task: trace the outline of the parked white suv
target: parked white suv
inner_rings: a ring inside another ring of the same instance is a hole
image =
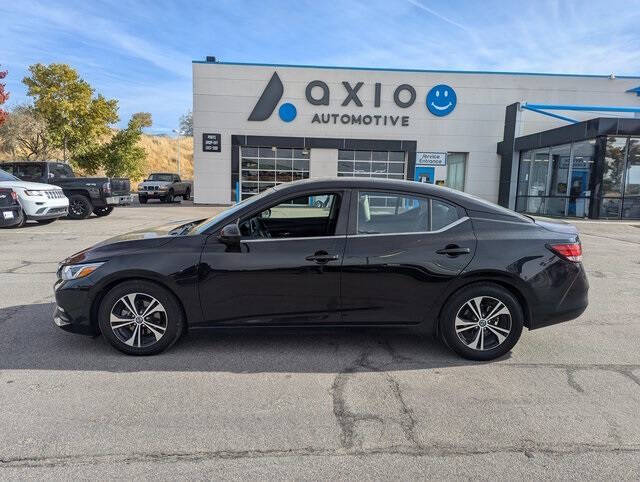
[[[18,200],[22,208],[22,220],[19,226],[23,225],[28,220],[34,220],[41,224],[47,224],[54,221],[60,217],[67,216],[69,205],[69,200],[64,194],[62,188],[48,184],[28,182],[23,181],[5,171],[0,170],[0,187],[12,188],[18,197]]]

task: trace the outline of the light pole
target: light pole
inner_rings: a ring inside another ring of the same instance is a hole
[[[176,129],[171,130],[177,134],[177,153],[178,151],[177,158],[177,172],[180,177],[180,131]]]

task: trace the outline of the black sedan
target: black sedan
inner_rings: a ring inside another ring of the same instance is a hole
[[[211,218],[120,235],[74,255],[61,263],[55,288],[57,306],[53,322],[67,331],[88,334],[102,333],[115,348],[132,355],[153,355],[173,345],[187,329],[238,326],[355,326],[414,327],[425,332],[439,335],[458,355],[475,360],[489,360],[505,354],[515,345],[524,327],[533,329],[576,318],[586,309],[588,286],[577,229],[569,224],[536,221],[477,198],[450,189],[414,182],[353,178],[299,181],[275,186]]]

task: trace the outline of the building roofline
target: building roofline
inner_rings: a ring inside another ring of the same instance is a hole
[[[562,77],[605,78],[609,78],[611,74],[587,74],[565,73],[522,72],[503,71],[461,70],[412,69],[403,68],[363,67],[335,66],[319,65],[289,64],[263,63],[235,62],[209,62],[205,60],[191,60],[195,64],[227,65],[236,66],[267,67],[286,68],[312,68],[325,69],[348,70],[395,72],[436,73],[463,74],[479,74],[502,75],[537,76]],[[616,78],[623,79],[640,79],[640,75],[636,76],[616,75]]]

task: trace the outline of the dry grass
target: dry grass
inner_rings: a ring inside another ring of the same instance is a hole
[[[154,136],[142,135],[141,144],[147,153],[145,176],[153,172],[166,172],[177,173],[178,139],[161,136]],[[180,174],[183,179],[193,179],[193,137],[184,137],[180,139]],[[132,182],[132,190],[137,190],[137,182]]]
[[[143,135],[140,142],[147,154],[144,171],[144,179],[152,172],[166,172],[177,173],[178,140],[170,137]],[[193,179],[193,137],[181,137],[180,142],[180,174],[183,179]],[[12,160],[11,153],[0,153],[0,161],[5,160]],[[137,190],[138,181],[131,180],[132,190]],[[61,151],[54,159],[62,159]],[[82,175],[82,172],[76,170],[78,175]]]

